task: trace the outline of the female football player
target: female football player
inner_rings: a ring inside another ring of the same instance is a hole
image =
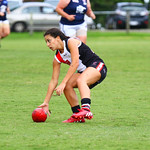
[[[6,16],[7,12],[9,13],[10,12],[8,7],[8,3],[7,0],[0,0],[0,40],[5,37],[9,35],[10,33],[9,21],[8,21]]]
[[[56,8],[57,13],[61,15],[62,16],[60,22],[60,28],[63,33],[67,36],[72,37],[78,37],[82,42],[86,43],[87,35],[87,24],[85,20],[85,14],[92,18],[93,19],[97,18],[96,17],[91,8],[90,0],[59,0],[59,2]]]
[[[39,107],[43,108],[50,116],[49,107],[49,102],[54,91],[56,91],[56,94],[59,96],[64,93],[67,100],[71,107],[73,114],[68,120],[62,121],[66,123],[77,122],[85,122],[85,118],[88,119],[92,119],[93,115],[90,110],[91,99],[90,98],[90,89],[92,88],[103,81],[106,76],[107,70],[107,69],[102,59],[98,56],[86,45],[78,39],[76,38],[71,38],[64,35],[60,30],[56,28],[52,28],[45,32],[44,37],[47,45],[52,51],[56,51],[55,58],[54,56],[53,63],[53,72],[51,80],[49,84],[47,94],[45,98],[44,103],[37,107]],[[64,78],[61,83],[57,86],[60,71],[61,63],[64,63],[70,65],[70,66]],[[80,93],[81,101],[81,110],[80,108],[77,96],[75,91],[74,88],[78,88]]]

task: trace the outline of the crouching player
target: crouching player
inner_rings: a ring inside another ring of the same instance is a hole
[[[45,98],[44,103],[37,107],[40,107],[44,109],[50,116],[49,109],[49,103],[54,91],[56,91],[56,94],[60,96],[60,95],[64,93],[67,100],[71,107],[73,114],[70,118],[62,122],[65,122],[63,123],[81,122],[85,122],[85,118],[88,119],[92,119],[93,115],[91,111],[90,110],[91,99],[90,98],[90,89],[102,82],[105,78],[107,73],[107,69],[102,59],[98,56],[86,45],[78,39],[76,38],[71,38],[64,35],[60,30],[56,28],[52,28],[47,31],[44,35],[45,40],[47,45],[52,51],[56,51],[55,58],[54,56],[53,63],[53,72],[51,80],[49,84],[47,94]],[[58,86],[57,87],[60,70],[61,64],[62,63],[64,63],[70,65],[70,66],[64,78]],[[74,88],[78,88],[80,93],[81,101],[81,109],[80,107],[76,93],[74,89]]]

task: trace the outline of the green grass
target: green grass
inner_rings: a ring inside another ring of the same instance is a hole
[[[149,150],[150,144],[150,66],[150,35],[147,33],[131,33],[128,35],[122,32],[121,33],[109,32],[111,33],[89,31],[88,35],[88,39],[87,43],[105,62],[108,68],[108,73],[107,77],[102,84],[91,90],[91,97],[92,101],[91,110],[94,115],[93,119],[83,124],[78,123],[68,124],[64,124],[61,122],[71,116],[71,110],[64,96],[51,98],[50,107],[52,111],[51,117],[47,119],[45,123],[34,123],[31,117],[32,111],[43,102],[47,91],[48,84],[50,80],[52,71],[52,60],[55,53],[50,51],[47,47],[43,38],[43,33],[34,33],[32,37],[27,33],[13,33],[8,37],[1,41],[2,46],[0,49],[0,129],[0,150],[78,150]],[[60,80],[61,81],[65,74],[65,70],[69,67],[62,65]]]

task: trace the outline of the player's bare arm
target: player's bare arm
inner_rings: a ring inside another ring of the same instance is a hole
[[[48,87],[47,93],[45,98],[44,103],[37,107],[42,108],[49,114],[50,117],[49,106],[49,102],[56,86],[57,86],[58,82],[59,75],[60,71],[60,65],[56,60],[54,57],[53,64],[53,72],[51,80]]]
[[[54,90],[56,87],[58,83],[58,81],[60,70],[60,63],[57,62],[55,58],[54,57],[53,64],[53,71],[51,80],[49,84],[47,94],[44,101],[45,103],[49,103],[51,97],[54,91]]]
[[[63,91],[65,87],[67,82],[76,71],[78,67],[79,63],[79,53],[78,46],[80,42],[79,40],[71,38],[68,42],[68,47],[70,50],[71,55],[72,63],[71,63],[67,73],[60,85],[55,89],[57,94],[58,95],[64,94],[63,93]]]
[[[65,12],[63,10],[66,6],[67,8],[68,3],[69,5],[70,0],[60,0],[56,8],[57,13],[63,17],[69,20],[69,21],[73,21],[75,19],[75,15],[69,15]]]
[[[86,14],[93,19],[97,18],[96,17],[91,8],[91,5],[89,0],[87,0],[87,10]]]

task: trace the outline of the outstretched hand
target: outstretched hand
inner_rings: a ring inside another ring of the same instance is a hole
[[[49,116],[51,115],[49,109],[49,105],[50,104],[44,103],[39,106],[37,107],[39,108],[43,108]]]

